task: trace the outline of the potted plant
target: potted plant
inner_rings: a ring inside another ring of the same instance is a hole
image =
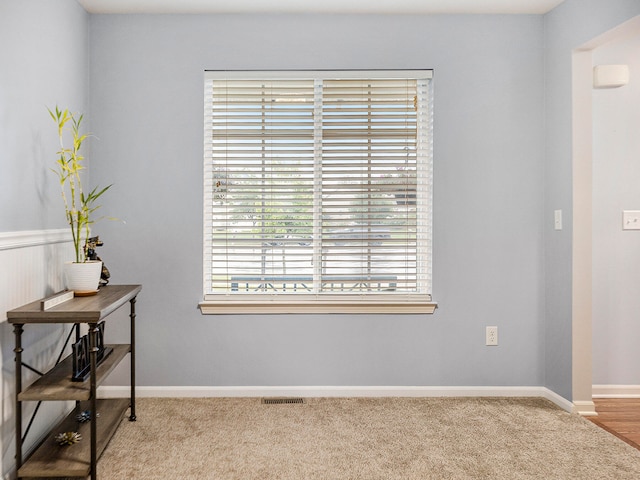
[[[57,127],[60,146],[54,172],[58,177],[65,209],[66,221],[70,225],[75,252],[75,261],[64,264],[67,288],[74,291],[76,295],[85,295],[96,293],[99,283],[102,266],[102,261],[92,261],[87,258],[86,240],[89,236],[90,228],[95,221],[92,216],[100,206],[96,202],[112,185],[103,188],[95,187],[88,192],[84,191],[81,178],[81,173],[85,168],[83,163],[84,157],[79,153],[82,145],[89,135],[80,132],[83,115],[72,114],[68,109],[61,110],[56,106],[55,111],[48,110]],[[69,129],[71,133],[71,146],[67,147],[64,140],[65,134]]]

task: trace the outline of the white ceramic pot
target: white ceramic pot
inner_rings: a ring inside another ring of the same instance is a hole
[[[88,261],[83,263],[70,262],[66,262],[64,266],[65,282],[67,289],[73,291],[77,295],[89,295],[97,292],[101,275],[102,265],[102,261]]]

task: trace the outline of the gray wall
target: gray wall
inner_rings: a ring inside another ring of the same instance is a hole
[[[568,0],[546,16],[289,16],[285,15],[207,16],[87,15],[73,0],[4,0],[0,5],[0,62],[11,67],[0,70],[1,231],[64,227],[55,186],[48,181],[52,132],[43,107],[57,103],[88,113],[98,140],[92,142],[92,180],[116,185],[105,197],[104,211],[127,222],[104,222],[94,229],[106,242],[100,253],[111,269],[114,283],[141,283],[145,286],[139,300],[139,384],[146,385],[544,385],[571,399],[571,49],[640,12],[637,0]],[[395,316],[375,315],[201,316],[196,307],[201,297],[202,135],[203,69],[294,69],[298,68],[435,68],[435,123],[434,296],[441,306],[433,316]],[[484,347],[484,325],[500,326],[500,347]],[[552,211],[561,208],[565,213],[565,230],[553,232]],[[10,361],[10,346],[3,335],[3,359]],[[116,336],[126,334],[124,327],[114,326]]]
[[[64,227],[64,214],[55,177],[50,170],[54,165],[57,145],[56,128],[45,108],[54,108],[56,104],[86,113],[88,84],[88,14],[73,0],[1,0],[0,5],[0,204],[0,232]]]
[[[640,3],[636,0],[567,0],[545,16],[545,144],[544,167],[544,260],[545,336],[543,342],[545,346],[545,385],[565,398],[572,398],[572,222],[572,149],[571,138],[572,50],[579,47],[588,41],[640,13]],[[557,209],[563,209],[564,228],[561,232],[553,231],[553,211]]]
[[[0,234],[27,230],[37,232],[37,237],[46,237],[45,230],[65,228],[65,218],[56,178],[50,170],[54,165],[58,146],[56,128],[46,109],[57,104],[78,111],[86,111],[88,104],[88,15],[75,0],[0,0]],[[62,288],[62,282],[51,278],[61,271],[61,257],[56,254],[65,250],[69,243],[31,247],[23,245],[17,248],[0,245],[0,356],[2,414],[0,434],[0,478],[8,478],[15,465],[15,407],[15,383],[14,340],[12,326],[5,321],[5,311],[50,294]],[[64,341],[64,327],[42,326],[26,328],[23,336],[24,360],[43,372],[52,366]],[[25,443],[29,449],[47,431],[67,407],[64,402],[46,402],[40,409]],[[35,401],[24,404],[25,423],[36,406]],[[35,375],[24,369],[25,382],[33,381]]]
[[[105,242],[100,254],[110,268],[114,282],[144,284],[139,300],[139,384],[144,385],[229,385],[233,386],[348,385],[529,386],[543,384],[543,240],[542,236],[543,164],[543,16],[375,16],[285,15],[203,16],[91,15],[91,127],[101,140],[93,145],[92,177],[115,185],[105,198],[104,212],[120,217],[127,223],[107,222],[95,228]],[[434,296],[440,307],[433,316],[359,315],[202,316],[196,308],[202,294],[202,230],[203,70],[208,69],[333,69],[435,68],[435,121]],[[499,326],[500,347],[484,347],[484,326]]]

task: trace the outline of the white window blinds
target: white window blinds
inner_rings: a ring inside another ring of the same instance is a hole
[[[294,299],[355,296],[361,299],[384,296],[430,299],[431,279],[431,129],[430,71],[412,72],[338,72],[269,74],[206,72],[205,83],[204,297],[284,295]]]

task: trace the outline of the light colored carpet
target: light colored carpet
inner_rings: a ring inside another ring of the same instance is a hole
[[[328,398],[306,399],[306,404],[280,405],[262,405],[259,398],[157,399],[142,398],[137,403],[137,423],[124,420],[99,462],[98,476],[101,480],[258,479],[263,480],[354,479],[379,480],[444,479],[599,479],[640,479],[640,452],[579,416],[566,413],[544,399],[466,398]]]

